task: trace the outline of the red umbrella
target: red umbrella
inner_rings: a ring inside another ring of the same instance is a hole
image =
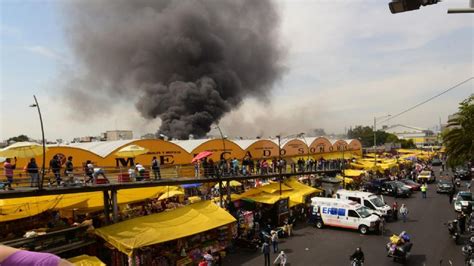
[[[211,156],[213,153],[209,151],[204,151],[202,152],[201,152],[194,157],[191,162],[193,163],[198,160]]]

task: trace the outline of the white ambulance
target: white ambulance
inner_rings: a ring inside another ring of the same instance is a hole
[[[382,197],[369,192],[353,191],[341,189],[336,192],[336,198],[340,199],[344,199],[351,200],[364,206],[372,210],[376,214],[380,216],[392,216],[392,210],[390,206],[385,203]]]
[[[374,214],[367,208],[353,201],[343,199],[319,197],[314,197],[311,199],[313,208],[320,212],[321,218],[315,222],[317,228],[322,228],[325,226],[329,226],[356,229],[362,234],[366,234],[370,231],[376,231],[379,227],[380,217]]]

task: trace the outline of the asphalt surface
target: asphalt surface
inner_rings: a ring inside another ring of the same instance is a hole
[[[398,205],[405,203],[409,209],[408,220],[405,224],[400,220],[386,224],[386,231],[384,236],[375,234],[361,235],[356,231],[332,228],[317,229],[308,225],[301,224],[295,228],[294,236],[280,240],[280,248],[287,253],[289,265],[350,265],[349,257],[357,247],[361,247],[365,255],[365,265],[401,265],[386,256],[385,246],[392,233],[399,234],[402,230],[410,234],[413,244],[410,257],[405,265],[464,265],[464,258],[461,251],[462,245],[456,245],[450,237],[445,223],[449,220],[454,219],[457,215],[447,195],[436,193],[436,183],[428,185],[427,199],[422,199],[421,192],[416,192],[408,199],[397,198]],[[264,265],[263,255],[258,251],[252,251],[236,250],[225,258],[224,265]],[[395,199],[388,196],[384,196],[385,201],[391,205]],[[439,179],[439,169],[435,169],[437,179]],[[272,264],[277,254],[271,254]],[[465,182],[460,190],[466,190]],[[469,236],[465,235],[464,240]]]

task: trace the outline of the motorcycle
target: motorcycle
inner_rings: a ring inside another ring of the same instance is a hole
[[[472,246],[468,244],[468,245],[463,246],[462,249],[461,249],[465,259],[465,265],[468,266],[474,266],[473,250]]]
[[[351,266],[363,266],[363,262],[360,260],[356,258],[355,258],[351,260]]]
[[[460,235],[458,231],[458,221],[456,220],[452,220],[447,223],[448,230],[451,237],[455,242],[455,244],[457,244],[459,243]]]
[[[400,262],[404,263],[408,260],[413,244],[410,240],[410,239],[409,235],[405,233],[407,232],[402,232],[398,237],[401,239],[396,241],[397,242],[392,242],[392,240],[386,244],[387,254],[388,257],[392,257],[394,262],[400,261]]]
[[[455,178],[455,186],[459,188],[461,187],[461,179],[459,178]]]

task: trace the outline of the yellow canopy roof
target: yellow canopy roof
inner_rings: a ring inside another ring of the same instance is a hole
[[[161,200],[167,199],[173,197],[177,196],[184,195],[184,193],[180,191],[173,190],[173,191],[166,192],[161,195],[158,199]]]
[[[161,243],[189,236],[222,226],[236,221],[234,217],[210,201],[202,201],[187,206],[170,211],[137,218],[100,228],[96,230],[96,234],[100,236],[122,252],[128,255],[132,255],[134,249]]]
[[[95,256],[82,255],[75,257],[74,257],[67,260],[77,266],[106,266],[106,264],[104,263],[96,257]]]
[[[103,196],[102,192],[89,192],[87,193],[79,193],[49,196],[18,198],[0,200],[0,222],[15,220],[33,216],[49,210],[66,210],[77,209],[84,212],[89,211],[99,210],[103,208]],[[127,204],[140,201],[151,198],[155,198],[168,191],[179,191],[181,188],[174,186],[164,187],[160,187],[140,188],[119,190],[117,196],[119,205]]]
[[[282,183],[282,193],[280,196],[279,187],[279,183],[272,183],[269,185],[251,189],[241,194],[242,198],[266,204],[275,204],[279,200],[283,198],[290,198],[290,207],[299,204],[305,203],[304,199],[307,196],[314,193],[321,192],[321,190],[305,185],[301,183],[294,178],[289,178]],[[267,190],[266,188],[271,185],[274,185],[274,189]]]
[[[278,182],[274,182],[276,183],[272,183],[265,185],[260,186],[262,187],[258,187],[259,190],[268,193],[272,193],[279,192],[280,190],[280,183]],[[292,190],[292,188],[287,186],[284,184],[281,185],[281,190],[283,191]]]
[[[242,183],[239,182],[235,180],[231,180],[230,182],[230,186],[233,187],[237,187],[242,186]],[[222,187],[226,187],[227,186],[227,182],[222,182]],[[218,188],[219,188],[219,183],[218,183],[213,187]]]
[[[366,172],[362,170],[349,169],[345,169],[347,170],[344,170],[344,176],[351,177],[357,177],[365,174]]]
[[[31,142],[17,142],[5,148],[1,149],[0,150],[0,157],[11,158],[17,157],[20,158],[32,158],[43,155],[43,146],[37,143]],[[46,152],[47,148],[45,148]]]

